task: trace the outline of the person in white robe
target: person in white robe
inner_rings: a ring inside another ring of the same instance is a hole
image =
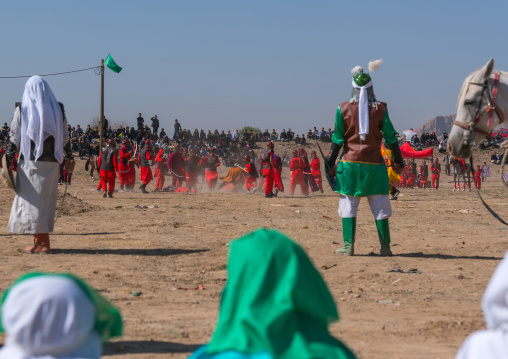
[[[482,308],[486,323],[487,329],[476,332],[471,335],[464,341],[455,358],[458,359],[473,359],[484,358],[495,359],[508,358],[508,255],[508,251],[495,271],[489,283],[482,299]]]
[[[3,295],[0,330],[6,334],[4,345],[0,350],[0,359],[95,359],[101,357],[103,344],[112,337],[121,335],[123,330],[122,318],[117,309],[107,300],[91,288],[82,280],[70,274],[28,273],[17,280]]]
[[[6,153],[6,159],[10,164],[19,148],[18,167],[16,182],[17,191],[12,207],[7,230],[11,233],[25,233],[33,234],[33,245],[26,248],[28,253],[50,253],[50,246],[49,233],[53,231],[57,201],[59,166],[64,157],[72,159],[72,153],[70,145],[63,105],[58,102],[47,82],[39,76],[33,76],[26,83],[21,105],[16,107],[11,126],[11,137]]]

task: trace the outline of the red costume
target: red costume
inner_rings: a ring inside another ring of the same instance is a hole
[[[122,148],[120,149],[119,154],[119,164],[118,169],[120,186],[123,188],[124,184],[130,187],[129,184],[131,180],[131,173],[129,165],[129,160],[132,156],[131,152],[127,149],[126,145],[124,144]]]
[[[310,166],[311,168],[311,172],[320,191],[323,192],[322,181],[322,176],[321,172],[320,161],[318,157],[312,159]]]
[[[292,196],[294,193],[296,185],[300,185],[301,190],[303,194],[308,195],[308,189],[305,181],[304,174],[304,169],[307,165],[303,159],[296,157],[296,153],[293,153],[293,157],[289,166],[291,173],[291,177],[289,193]]]
[[[141,168],[141,180],[145,188],[149,183],[150,183],[153,178],[153,175],[151,169],[149,165],[149,161],[154,159],[154,158],[148,145],[145,145],[145,146],[140,152],[138,159],[138,163]]]
[[[129,162],[129,170],[130,172],[129,181],[127,184],[128,187],[133,190],[135,185],[136,177],[136,171],[135,166],[139,166],[135,161],[135,159],[131,159]]]
[[[251,190],[255,190],[256,188],[257,176],[257,172],[254,164],[250,162],[250,158],[245,164],[246,164],[246,169],[247,177],[245,183],[245,187],[247,191],[251,192]]]
[[[482,171],[480,167],[481,166],[477,166],[476,173],[475,171],[474,177],[475,189],[480,190],[481,188],[482,178],[481,180]]]
[[[165,168],[164,157],[164,150],[160,149],[156,157],[155,158],[155,169],[154,174],[156,178],[155,188],[156,192],[157,190],[162,192],[165,180],[164,166]]]
[[[439,163],[435,163],[431,165],[432,179],[432,188],[439,189],[439,181],[440,177],[441,167]]]
[[[190,156],[185,162],[185,169],[187,186],[188,190],[192,191],[193,190],[197,190],[197,182],[198,174],[199,158],[195,155],[193,151],[191,149],[191,153]]]
[[[215,154],[213,149],[211,154],[202,158],[200,164],[205,166],[205,174],[207,183],[209,189],[214,189],[217,183],[218,177],[217,169],[220,165],[220,160]]]
[[[167,163],[167,167],[171,174],[172,178],[172,187],[181,187],[182,183],[185,179],[184,168],[184,158],[182,154],[179,147],[177,146],[174,151],[169,157]]]
[[[265,195],[271,196],[272,194],[274,182],[274,168],[272,164],[273,162],[273,149],[269,149],[265,150],[261,155],[261,166],[263,175],[265,178]]]
[[[427,188],[428,175],[428,167],[426,164],[422,164],[420,167],[420,186],[422,186],[425,188]]]
[[[115,172],[118,168],[118,150],[108,144],[108,146],[104,147],[101,153],[99,158],[100,178],[100,182],[99,186],[101,186],[105,197],[107,193],[111,197],[114,192],[116,176],[116,172]],[[108,184],[109,186],[109,192],[108,189]]]
[[[465,160],[458,158],[458,162],[459,161],[461,166],[462,172],[463,173],[465,174],[466,172]],[[468,178],[469,182],[467,184],[470,191],[471,189],[471,184],[469,176]],[[466,187],[466,182],[464,182],[463,187],[464,190]]]

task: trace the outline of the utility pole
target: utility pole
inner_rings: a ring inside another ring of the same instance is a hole
[[[102,151],[104,140],[104,63],[104,59],[102,59],[101,62],[101,95],[100,116],[100,147],[99,151]]]

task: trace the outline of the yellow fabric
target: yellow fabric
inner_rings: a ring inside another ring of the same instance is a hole
[[[245,180],[243,173],[244,172],[241,168],[237,167],[234,167],[229,170],[228,175],[224,177],[220,177],[220,178],[223,182],[236,184],[241,182]]]

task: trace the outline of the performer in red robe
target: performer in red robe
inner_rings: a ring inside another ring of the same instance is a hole
[[[431,167],[432,177],[432,188],[439,189],[439,184],[441,168],[438,158],[436,156],[434,164],[433,163]]]
[[[245,171],[247,175],[245,183],[245,187],[249,194],[252,194],[256,192],[256,187],[257,177],[258,177],[255,165],[252,163],[249,155],[244,156],[244,160],[246,167]]]
[[[311,156],[312,160],[310,165],[311,169],[312,176],[313,176],[318,187],[321,192],[322,193],[323,193],[322,178],[320,162],[319,157],[318,159],[317,155],[315,150],[311,151]]]
[[[421,186],[425,189],[427,188],[428,176],[428,164],[427,166],[425,159],[422,163],[422,164],[420,167],[420,186]]]
[[[272,142],[268,142],[267,146],[267,150],[263,151],[260,157],[261,166],[263,177],[265,177],[265,198],[270,198],[274,197],[273,191],[274,179],[274,170],[275,166],[273,153],[274,145]]]
[[[298,157],[298,153],[295,149],[292,154],[293,156],[290,165],[291,176],[290,187],[289,192],[290,196],[294,195],[295,188],[297,184],[300,185],[301,190],[303,194],[308,195],[308,188],[304,176],[304,169],[307,165],[303,159]]]
[[[187,186],[188,191],[197,190],[198,168],[200,160],[198,158],[195,150],[191,149],[189,157],[185,162],[185,170]]]
[[[273,194],[276,198],[278,192],[284,192],[284,186],[282,180],[282,159],[278,156],[275,154],[273,154],[274,162],[274,181],[273,187],[274,189]]]
[[[174,151],[169,157],[167,163],[167,167],[172,177],[172,187],[182,187],[182,182],[185,178],[184,173],[184,158],[181,152],[181,148],[179,144],[176,144]]]
[[[220,165],[220,160],[216,154],[216,150],[212,147],[209,155],[203,157],[200,164],[205,166],[205,174],[207,183],[210,190],[214,190],[217,183],[218,177],[217,169]]]
[[[297,152],[298,152],[298,157],[302,159],[305,163],[306,165],[304,169],[303,168],[304,179],[308,188],[311,192],[314,192],[319,190],[318,186],[312,174],[311,168],[307,153],[303,147],[300,147]]]
[[[465,174],[466,172],[465,160],[463,160],[459,158],[457,158],[458,161],[461,167],[462,173]],[[471,190],[471,186],[470,177],[469,180],[467,184],[468,185],[468,189]],[[465,190],[466,186],[466,182],[464,180],[463,186],[463,190]],[[460,191],[460,188],[459,189]]]
[[[156,178],[155,188],[154,192],[159,192],[163,190],[163,188],[165,180],[165,172],[164,174],[165,166],[164,150],[159,148],[159,151],[155,158],[155,169],[154,174]]]
[[[478,165],[474,174],[474,177],[475,189],[479,190],[481,189],[482,179],[481,177],[482,173],[481,167]]]
[[[149,161],[154,159],[154,158],[151,152],[150,146],[151,142],[150,140],[146,140],[145,145],[140,152],[138,159],[138,163],[141,168],[141,179],[142,183],[139,188],[141,189],[142,193],[150,193],[146,189],[146,187],[150,182],[153,178],[153,174],[149,165]]]
[[[116,172],[118,168],[118,150],[114,139],[109,139],[107,146],[103,148],[99,158],[100,178],[100,183],[102,187],[103,197],[113,198],[114,188],[115,188]],[[108,184],[109,186],[109,192],[108,189]]]
[[[135,158],[130,158],[128,162],[130,174],[129,178],[129,182],[127,183],[127,187],[130,191],[134,191],[135,184],[136,180],[136,171],[135,167],[137,166],[139,169],[139,165],[137,162]]]
[[[132,152],[128,149],[129,144],[125,139],[122,143],[122,147],[119,151],[119,163],[118,170],[120,186],[120,192],[125,192],[125,186],[129,184],[131,175],[131,172],[129,166],[129,160],[132,156]]]

